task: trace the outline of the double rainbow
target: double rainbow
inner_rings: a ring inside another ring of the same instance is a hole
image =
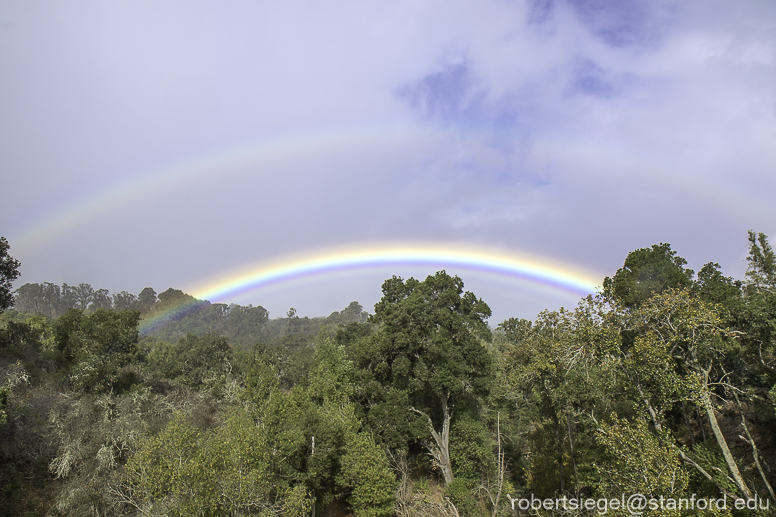
[[[434,271],[442,269],[465,270],[538,284],[545,288],[563,291],[572,294],[582,296],[596,292],[599,288],[599,276],[567,264],[553,262],[543,257],[532,257],[486,248],[445,244],[407,243],[364,245],[314,251],[301,255],[282,257],[274,261],[255,264],[232,273],[209,281],[189,291],[198,300],[221,301],[284,282],[334,274],[339,272],[412,266],[431,267]],[[200,302],[188,302],[147,319],[141,323],[141,332],[147,332],[170,320],[196,308]]]

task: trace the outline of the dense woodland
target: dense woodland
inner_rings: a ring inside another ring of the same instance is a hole
[[[708,263],[696,275],[667,243],[630,252],[621,268],[603,281],[603,293],[580,300],[575,308],[541,312],[531,320],[511,318],[490,328],[488,304],[465,290],[463,280],[441,271],[423,280],[390,278],[371,315],[356,302],[324,318],[299,318],[292,309],[283,317],[271,319],[265,308],[200,302],[178,290],[111,293],[83,285],[25,284],[12,292],[19,268],[3,238],[0,245],[0,515],[37,515],[488,516],[528,514],[510,505],[517,498],[618,498],[637,493],[656,498],[726,497],[728,509],[647,511],[646,515],[752,515],[753,510],[734,510],[734,502],[776,505],[776,436],[776,258],[765,234],[749,232],[748,271],[743,279],[726,278],[716,263]],[[541,510],[536,515],[598,515],[597,509]],[[151,326],[142,325],[185,303],[191,308]],[[607,515],[631,515],[626,509],[609,508]]]

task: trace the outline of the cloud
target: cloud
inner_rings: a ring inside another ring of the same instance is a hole
[[[148,191],[96,213],[58,233],[22,256],[24,281],[89,282],[115,290],[182,286],[191,279],[246,262],[320,246],[380,239],[446,240],[495,245],[578,261],[584,266],[614,271],[629,250],[667,241],[686,256],[740,268],[746,228],[775,233],[773,204],[776,127],[776,9],[769,3],[690,2],[682,4],[655,2],[487,1],[474,4],[441,1],[316,4],[290,1],[279,4],[186,2],[110,4],[37,2],[15,4],[2,13],[0,41],[0,162],[7,188],[0,193],[0,216],[11,234],[42,217],[58,218],[72,206],[87,206],[124,186],[147,180]],[[185,164],[213,161],[217,164],[161,186],[152,180]],[[213,158],[263,146],[273,149],[231,165]],[[317,312],[340,310],[351,299]]]

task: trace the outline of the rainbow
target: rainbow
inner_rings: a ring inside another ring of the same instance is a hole
[[[148,332],[170,320],[195,309],[204,300],[219,301],[285,282],[348,271],[404,266],[420,266],[441,269],[466,270],[540,284],[544,287],[582,296],[598,291],[600,275],[542,257],[534,257],[501,250],[466,245],[415,243],[382,243],[318,250],[299,255],[292,255],[281,257],[273,261],[253,264],[193,287],[189,292],[199,301],[185,303],[141,322],[141,332]]]
[[[164,192],[173,191],[181,185],[209,181],[229,175],[233,177],[266,173],[281,163],[291,160],[299,160],[301,156],[332,157],[349,154],[356,150],[361,153],[380,151],[387,152],[412,146],[431,145],[436,135],[412,128],[396,127],[380,131],[364,131],[362,127],[329,131],[313,131],[295,134],[283,134],[221,149],[143,171],[135,171],[128,179],[109,183],[75,199],[65,199],[59,204],[52,204],[39,212],[35,217],[23,222],[6,235],[16,250],[33,250],[74,229],[107,214],[121,210],[144,198]]]
[[[408,147],[431,148],[441,145],[445,135],[425,128],[397,126],[377,130],[360,127],[277,135],[213,150],[193,157],[134,171],[127,179],[92,185],[93,190],[73,199],[64,199],[58,203],[50,203],[36,211],[36,215],[8,229],[6,235],[16,250],[32,251],[71,231],[100,217],[126,208],[139,200],[164,192],[173,191],[181,185],[208,181],[228,175],[237,179],[245,175],[262,174],[289,160],[299,160],[301,155],[318,159],[348,155],[356,152],[366,154],[374,152],[404,152]],[[535,143],[532,152],[535,161],[559,160],[565,163],[588,164],[583,169],[576,168],[584,181],[614,181],[623,178],[622,170],[632,171],[627,176],[629,182],[639,181],[643,189],[666,192],[679,191],[690,193],[695,197],[704,198],[716,208],[726,206],[738,216],[742,214],[756,216],[770,213],[770,204],[751,198],[751,192],[725,185],[724,191],[713,181],[699,181],[697,174],[689,174],[690,164],[660,161],[652,155],[644,156],[635,150],[613,147],[608,142],[605,147],[547,137]]]

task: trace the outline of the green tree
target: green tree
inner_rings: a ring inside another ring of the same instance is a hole
[[[684,497],[689,477],[682,465],[681,459],[677,451],[649,430],[645,421],[641,419],[631,422],[613,417],[611,423],[602,422],[597,430],[596,440],[604,451],[604,455],[595,466],[600,476],[597,485],[599,498],[616,498],[624,494],[644,494],[657,500],[661,497],[676,498]],[[611,515],[622,516],[634,515],[627,508],[611,510]],[[682,515],[683,511],[650,511],[649,515]]]
[[[737,313],[742,310],[742,283],[729,277],[725,277],[720,270],[720,265],[716,263],[706,263],[698,273],[693,290],[700,298],[708,303],[716,304],[727,313],[729,317],[735,319]]]
[[[669,244],[663,243],[648,248],[642,248],[629,253],[622,268],[618,269],[613,278],[605,277],[603,284],[603,291],[606,296],[619,298],[625,307],[635,308],[655,294],[670,288],[682,288],[691,285],[694,272],[683,267],[687,264],[685,259],[678,257]]]
[[[79,304],[78,288],[75,286],[71,286],[66,283],[63,283],[61,289],[60,305],[58,314],[60,315],[69,309],[77,309]],[[82,306],[81,309],[85,309]]]
[[[202,336],[189,334],[173,345],[163,342],[159,342],[149,351],[147,359],[152,369],[166,378],[177,381],[191,387],[201,387],[206,381],[224,377],[231,368],[231,350],[227,338],[213,334],[206,334]]]
[[[80,283],[79,285],[72,288],[77,305],[78,306],[73,308],[79,308],[82,310],[88,310],[94,298],[95,292],[92,286],[87,283]]]
[[[71,309],[57,320],[55,340],[57,348],[62,354],[69,373],[70,380],[77,389],[100,391],[115,387],[122,377],[120,373],[121,368],[129,363],[137,353],[138,332],[137,327],[139,316],[138,311],[124,311],[118,312],[101,309],[87,315],[81,310]]]
[[[26,283],[15,290],[15,305],[16,309],[22,312],[51,315],[51,312],[45,310],[43,305],[44,295],[44,288],[40,284],[34,283]]]
[[[561,493],[566,493],[566,486],[571,474],[567,469],[568,463],[575,460],[565,446],[567,442],[573,443],[572,424],[575,414],[573,402],[566,397],[568,384],[574,382],[573,370],[578,351],[572,331],[574,326],[573,314],[561,308],[560,312],[542,311],[534,322],[512,319],[506,321],[499,326],[510,340],[505,351],[507,377],[514,391],[525,406],[533,406],[536,431],[544,436],[534,442],[542,445],[542,450],[533,455],[527,472],[531,489],[539,493],[549,495],[560,489]],[[547,463],[553,459],[557,467],[554,473]]]
[[[620,391],[609,381],[613,376],[607,361],[598,361],[595,354],[596,346],[603,347],[612,339],[611,330],[602,325],[599,302],[601,298],[588,297],[572,312],[562,308],[558,311],[542,311],[533,322],[511,318],[498,326],[507,340],[503,348],[505,376],[511,387],[511,394],[518,407],[517,419],[522,428],[531,429],[529,446],[532,450],[525,469],[527,486],[535,493],[550,497],[558,492],[577,496],[588,487],[585,473],[590,471],[590,446],[593,438],[595,415],[607,414],[613,411],[616,404],[622,405]]]
[[[322,401],[329,401],[342,404],[349,402],[355,390],[353,383],[353,362],[346,356],[344,345],[339,345],[329,338],[321,335],[315,348],[314,364],[308,375],[309,392],[313,398]]]
[[[737,391],[722,361],[740,346],[734,338],[735,334],[724,328],[719,315],[712,306],[693,296],[689,289],[669,289],[645,301],[636,311],[629,314],[615,308],[631,332],[630,339],[622,341],[613,348],[618,368],[623,375],[633,397],[641,406],[659,436],[671,437],[667,416],[677,404],[695,404],[705,415],[719,450],[722,454],[727,472],[716,471],[703,465],[674,444],[672,445],[683,462],[729,497],[752,500],[752,493],[741,472],[718,418],[720,390],[725,387]]]
[[[749,256],[747,257],[748,267],[746,274],[748,288],[753,291],[766,290],[773,292],[776,287],[776,255],[768,242],[767,237],[764,233],[759,233],[749,230],[748,235],[750,246]]]
[[[145,317],[154,310],[154,306],[157,302],[157,293],[150,287],[145,287],[139,294],[137,298],[137,304],[136,308],[140,311],[141,316]]]
[[[491,338],[486,319],[492,314],[487,304],[470,292],[463,292],[464,282],[458,277],[451,277],[443,270],[421,282],[410,277],[407,281],[395,276],[382,285],[383,297],[375,306],[375,313],[371,320],[380,326],[368,345],[362,348],[359,363],[368,369],[374,382],[381,386],[386,398],[391,397],[399,413],[414,415],[415,422],[425,427],[428,438],[424,444],[447,484],[453,480],[449,441],[453,411],[456,403],[464,403],[466,399],[487,394],[492,379],[490,357],[482,342]]]
[[[396,478],[390,470],[388,461],[385,451],[376,445],[371,435],[365,432],[350,435],[343,455],[341,459],[341,470],[337,477],[338,485],[349,492],[348,501],[356,517],[388,517],[395,515],[393,505],[395,500]]]
[[[113,295],[113,306],[115,310],[133,310],[137,309],[137,297],[134,295],[126,291],[121,292]]]
[[[104,309],[112,309],[113,305],[112,300],[107,289],[99,289],[94,292],[92,296],[90,308],[93,310]]]
[[[0,312],[14,305],[14,299],[11,290],[13,281],[20,275],[18,270],[20,266],[20,262],[9,255],[8,251],[10,247],[5,237],[0,237]]]

